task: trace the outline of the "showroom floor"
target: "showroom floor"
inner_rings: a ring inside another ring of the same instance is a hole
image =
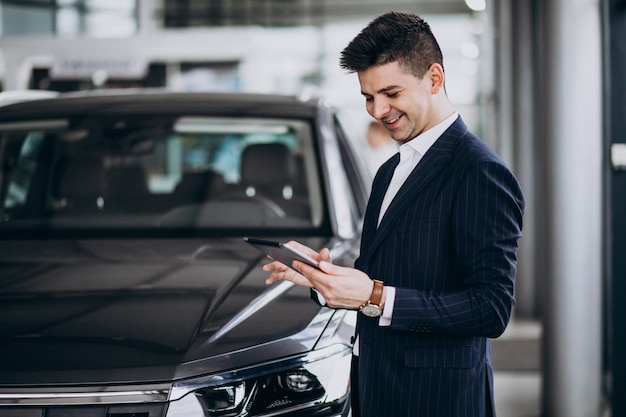
[[[504,334],[499,338],[492,341],[492,356],[494,371],[494,379],[497,417],[539,417],[541,413],[541,385],[542,381],[540,367],[541,326],[538,322],[528,321],[512,320]]]

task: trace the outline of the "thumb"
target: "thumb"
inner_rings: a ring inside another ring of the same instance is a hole
[[[336,269],[336,265],[333,264],[327,261],[322,260],[319,263],[320,270],[328,274],[331,274]]]

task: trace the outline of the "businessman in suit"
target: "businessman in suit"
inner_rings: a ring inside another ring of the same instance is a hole
[[[391,12],[374,19],[343,51],[340,63],[343,68],[357,73],[368,113],[384,125],[399,147],[399,152],[381,166],[375,177],[364,221],[360,255],[353,268],[332,265],[327,248],[318,253],[307,247],[299,246],[321,261],[319,270],[295,261],[298,273],[275,261],[264,267],[270,274],[267,284],[283,279],[313,288],[321,301],[330,307],[359,310],[353,360],[352,388],[353,415],[365,417],[465,416],[482,417],[495,415],[489,339],[500,336],[507,326],[513,306],[517,243],[521,233],[524,199],[517,180],[496,154],[470,132],[447,98],[442,54],[428,24],[417,15]]]

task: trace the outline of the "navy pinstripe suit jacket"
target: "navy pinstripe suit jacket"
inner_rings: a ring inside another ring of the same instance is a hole
[[[357,329],[360,343],[358,389],[362,417],[437,417],[469,416],[480,417],[495,415],[492,373],[488,338],[499,336],[507,326],[513,305],[517,242],[521,235],[524,200],[517,180],[496,154],[470,132],[459,117],[428,151],[402,187],[386,212],[380,226],[376,226],[381,203],[394,171],[394,157],[384,164],[376,175],[364,221],[360,256],[354,264],[357,268],[397,289],[391,327],[380,327],[377,320],[359,314]]]

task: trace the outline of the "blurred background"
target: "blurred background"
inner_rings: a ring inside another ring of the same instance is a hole
[[[469,2],[472,8],[462,0],[434,1],[280,0],[9,0],[0,2],[2,45],[0,73],[4,90],[27,89],[66,91],[100,88],[149,87],[166,87],[178,90],[220,90],[291,94],[322,94],[354,117],[359,129],[365,129],[366,115],[356,76],[347,76],[338,66],[339,53],[356,34],[374,17],[389,10],[417,11],[428,19],[442,46],[448,70],[447,86],[451,98],[469,123],[476,129],[489,122],[489,118],[481,120],[482,109],[493,105],[494,80],[492,66],[493,49],[490,16],[483,1]]]
[[[338,67],[339,52],[373,17],[390,10],[417,12],[429,22],[443,49],[447,94],[472,131],[494,148],[516,173],[525,192],[528,204],[520,247],[514,318],[508,332],[493,344],[496,385],[512,387],[498,397],[505,416],[626,416],[626,317],[626,218],[626,0],[73,0],[0,0],[0,105],[25,95],[27,90],[64,92],[95,89],[161,87],[184,91],[234,91],[324,96],[341,110],[366,158],[376,145],[368,141],[369,119],[355,74],[347,74]],[[381,159],[371,158],[374,171]]]

